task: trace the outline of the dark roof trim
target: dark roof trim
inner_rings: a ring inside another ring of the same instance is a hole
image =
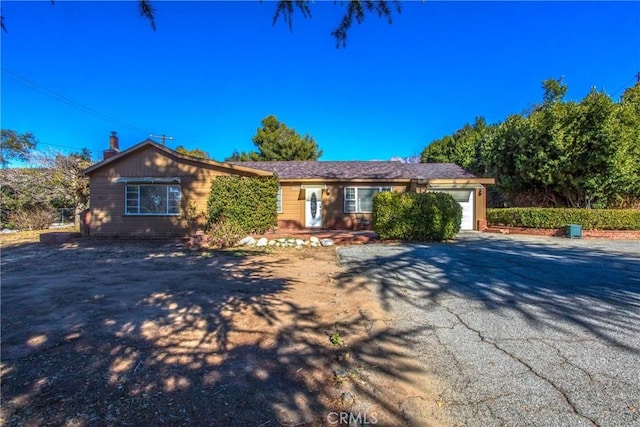
[[[183,160],[201,163],[202,165],[215,166],[227,169],[234,170],[241,172],[252,173],[259,176],[273,176],[275,173],[266,170],[253,168],[245,166],[194,157],[180,153],[156,142],[150,139],[147,139],[111,157],[95,164],[87,168],[80,173],[86,176],[99,169],[146,147],[151,146],[164,152],[169,155],[176,157]]]
[[[114,183],[136,183],[145,184],[180,183],[182,178],[178,177],[120,177],[113,180]]]
[[[420,185],[437,185],[444,184],[442,185],[453,184],[495,184],[495,178],[483,178],[475,177],[473,178],[444,178],[424,179],[420,179],[414,180]]]

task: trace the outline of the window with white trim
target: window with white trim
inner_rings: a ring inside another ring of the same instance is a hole
[[[130,184],[125,186],[125,213],[128,215],[180,215],[180,210],[181,190],[179,185],[140,184]]]
[[[391,187],[345,187],[344,192],[344,213],[371,213],[373,209],[373,196],[379,192],[388,191],[392,191]]]
[[[281,213],[283,212],[282,203],[282,187],[278,187],[277,198],[276,196],[277,213]]]

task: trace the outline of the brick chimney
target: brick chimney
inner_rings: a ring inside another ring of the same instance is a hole
[[[109,140],[109,149],[103,151],[103,160],[105,160],[119,153],[119,142],[116,131],[112,131]]]

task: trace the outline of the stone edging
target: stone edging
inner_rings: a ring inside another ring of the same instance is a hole
[[[265,237],[260,237],[258,240],[251,236],[247,236],[239,241],[237,245],[240,246],[273,247],[296,247],[294,248],[310,247],[333,246],[334,244],[333,239],[319,239],[318,237],[312,236],[307,240],[303,239],[290,237],[288,238],[282,238],[268,239]]]

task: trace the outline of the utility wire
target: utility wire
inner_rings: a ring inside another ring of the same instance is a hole
[[[612,98],[616,96],[616,94],[623,90],[623,89],[627,88],[628,85],[635,80],[636,80],[640,81],[640,72],[635,75],[628,81],[624,84],[617,90],[611,95]]]
[[[87,147],[78,147],[63,145],[50,143],[46,143],[38,141],[37,145],[42,145],[55,147],[71,149],[76,150],[81,150],[84,148],[89,148]]]
[[[26,87],[41,93],[53,99],[68,105],[78,110],[103,120],[147,135],[151,133],[147,130],[141,128],[102,113],[92,108],[77,102],[65,96],[50,90],[45,87],[22,76],[4,67],[1,67],[3,75],[20,84]]]

